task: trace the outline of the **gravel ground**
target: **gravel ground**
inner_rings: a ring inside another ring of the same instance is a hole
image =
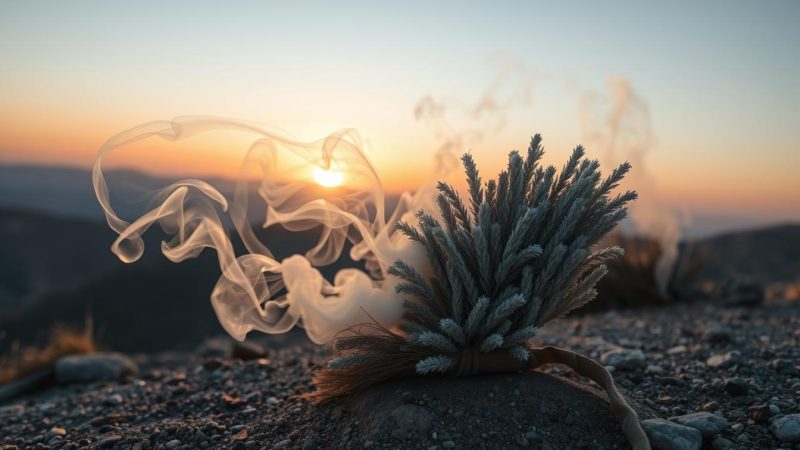
[[[424,448],[625,448],[618,426],[588,383],[556,365],[546,368],[547,375],[513,374],[450,380],[400,381],[375,388],[367,394],[322,407],[311,405],[300,397],[313,389],[310,381],[316,365],[324,361],[325,350],[305,344],[272,349],[267,357],[240,361],[211,346],[192,354],[165,354],[136,357],[140,372],[123,382],[97,382],[53,387],[0,405],[0,448],[157,448],[178,449],[201,448]],[[800,303],[772,303],[751,309],[713,307],[699,304],[592,315],[553,323],[546,328],[537,343],[572,348],[612,365],[619,388],[634,401],[643,418],[658,417],[667,419],[707,410],[725,419],[721,428],[705,435],[703,448],[769,448],[800,449],[800,443],[781,442],[770,429],[770,423],[800,410]],[[559,377],[577,384],[560,382]]]

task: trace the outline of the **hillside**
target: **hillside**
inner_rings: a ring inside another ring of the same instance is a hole
[[[763,283],[793,280],[800,280],[800,224],[787,224],[750,230],[728,233],[691,243],[686,249],[689,253],[705,259],[704,269],[700,277],[707,279],[720,279],[730,276],[745,275]]]
[[[57,290],[74,288],[88,281],[118,269],[123,265],[109,250],[114,234],[105,224],[81,219],[61,218],[57,219],[47,215],[27,211],[3,209],[0,213],[0,311],[10,315],[20,308],[37,301],[41,295]]]

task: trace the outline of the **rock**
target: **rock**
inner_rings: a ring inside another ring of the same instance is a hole
[[[718,434],[729,425],[724,417],[708,412],[697,412],[699,413],[694,413],[670,418],[670,420],[679,424],[696,429],[701,433],[704,439],[710,438]]]
[[[757,422],[767,422],[774,414],[768,404],[763,404],[761,405],[755,405],[748,408],[748,412],[751,419]]]
[[[774,420],[770,426],[770,430],[776,437],[782,441],[795,444],[800,442],[800,414],[792,414]]]
[[[663,373],[663,369],[661,366],[657,365],[648,365],[646,369],[645,368],[645,373],[652,374],[659,374]]]
[[[120,394],[116,393],[109,396],[104,400],[104,404],[108,405],[109,406],[116,406],[120,405],[124,403],[124,399]]]
[[[716,437],[712,443],[712,449],[717,450],[728,450],[734,448],[734,443],[726,438],[720,437]]]
[[[394,428],[391,433],[393,437],[400,439],[405,439],[408,434],[412,434],[419,433],[420,435],[425,434],[429,431],[432,425],[434,418],[433,414],[425,408],[410,404],[404,404],[395,408],[389,415],[387,422],[392,422]]]
[[[231,355],[236,358],[247,361],[258,359],[268,355],[268,350],[258,343],[253,341],[245,341],[241,342],[237,341],[233,341],[231,345]]]
[[[628,370],[641,369],[645,368],[645,355],[641,350],[633,349],[619,349],[604,353],[601,357],[602,364],[608,366],[613,366],[620,370]]]
[[[173,449],[181,445],[181,441],[176,439],[174,439],[169,441],[165,444],[165,447],[168,449]]]
[[[688,349],[686,345],[678,345],[670,348],[666,351],[668,355],[677,355],[687,353]]]
[[[79,383],[88,383],[98,381],[114,381],[121,380],[138,372],[138,367],[132,359],[120,353],[108,352],[72,355],[63,357],[56,361],[55,366],[56,379],[60,384]]]
[[[287,440],[282,440],[274,444],[272,448],[278,450],[282,449],[287,448],[291,445],[291,440],[285,439]]]
[[[715,324],[714,325],[710,325],[705,329],[703,334],[703,338],[706,342],[715,343],[720,343],[727,342],[731,340],[731,333],[729,329],[721,325]]]
[[[318,448],[315,441],[311,436],[307,437],[303,440],[302,450],[315,450]]]
[[[110,435],[103,438],[98,441],[95,448],[107,448],[112,447],[123,439],[121,435]]]
[[[734,365],[738,363],[741,359],[741,354],[737,351],[733,351],[720,355],[714,355],[710,357],[706,361],[706,365],[711,368],[718,368],[723,369]]]
[[[732,306],[757,306],[763,302],[765,294],[765,286],[756,281],[744,278],[730,278],[721,283],[715,293],[717,297],[727,305]]]
[[[702,443],[702,436],[699,430],[661,419],[650,419],[642,421],[642,426],[647,435],[654,450],[700,450]]]
[[[737,377],[733,377],[725,380],[724,387],[725,391],[730,394],[735,396],[739,396],[744,395],[748,392],[749,388],[749,384],[743,378]]]
[[[702,411],[711,412],[715,411],[719,409],[719,405],[716,401],[712,401],[703,405],[701,408]]]

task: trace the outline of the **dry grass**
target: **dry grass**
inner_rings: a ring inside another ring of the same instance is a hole
[[[32,345],[20,347],[19,343],[14,343],[6,355],[0,356],[0,385],[6,384],[42,370],[53,366],[56,360],[63,356],[79,353],[90,353],[96,351],[92,320],[88,317],[82,330],[60,325],[54,326],[50,332],[45,345],[41,346]]]

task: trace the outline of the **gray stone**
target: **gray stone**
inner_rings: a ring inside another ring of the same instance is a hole
[[[601,357],[602,364],[608,366],[613,366],[620,370],[626,370],[641,369],[645,368],[645,355],[641,350],[635,349],[619,349],[604,353]]]
[[[670,420],[679,424],[696,429],[702,434],[703,438],[708,439],[718,434],[729,425],[724,417],[708,412],[699,412],[670,418]]]
[[[711,368],[718,368],[723,369],[734,365],[738,363],[741,358],[741,354],[737,351],[732,351],[727,353],[719,355],[714,355],[708,358],[706,361],[707,366]]]
[[[732,395],[737,396],[745,395],[749,389],[749,385],[747,381],[740,377],[733,377],[725,380],[724,387],[725,391]]]
[[[703,336],[704,340],[708,342],[717,343],[726,342],[731,340],[731,333],[729,329],[721,325],[715,324],[707,327],[704,331]]]
[[[763,302],[765,294],[765,286],[757,281],[744,277],[730,278],[720,283],[715,293],[718,298],[728,305],[735,306],[756,306]]]
[[[174,439],[169,441],[165,444],[165,447],[168,449],[173,449],[181,445],[181,441],[176,439]]]
[[[702,436],[699,430],[678,424],[662,419],[651,419],[642,421],[642,426],[647,435],[654,450],[700,450],[702,443]]]
[[[734,442],[722,437],[718,437],[713,440],[712,445],[713,450],[728,450],[734,447]]]
[[[388,422],[392,423],[395,429],[391,432],[394,437],[402,439],[406,438],[408,433],[415,433],[426,434],[431,428],[434,418],[433,414],[425,408],[415,405],[409,404],[405,404],[397,407],[390,413]]]
[[[304,439],[302,449],[305,450],[315,450],[318,448],[313,438],[309,436]]]
[[[245,341],[241,342],[237,341],[233,341],[231,345],[231,355],[236,358],[246,361],[248,361],[264,357],[268,355],[268,350],[258,342],[252,341]]]
[[[773,421],[770,427],[770,431],[779,439],[782,441],[792,443],[800,443],[800,414],[793,414],[784,416]]]
[[[88,383],[98,381],[113,381],[123,379],[138,372],[138,367],[132,359],[120,353],[108,352],[71,355],[60,358],[55,365],[55,373],[57,381],[62,384],[77,383]]]
[[[287,448],[291,445],[291,440],[286,439],[278,442],[274,444],[272,448],[278,450],[282,449]]]

